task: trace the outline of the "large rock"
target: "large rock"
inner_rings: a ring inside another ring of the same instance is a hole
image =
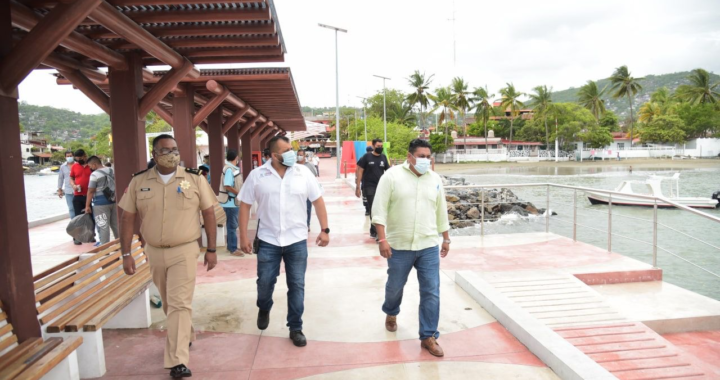
[[[472,207],[467,213],[468,218],[476,220],[481,218],[481,211],[476,207]]]
[[[457,195],[451,194],[447,193],[449,194],[446,194],[446,201],[449,202],[455,203],[460,201],[460,199]]]
[[[525,209],[517,205],[513,205],[510,211],[511,213],[515,213],[522,216],[527,216],[530,214]]]

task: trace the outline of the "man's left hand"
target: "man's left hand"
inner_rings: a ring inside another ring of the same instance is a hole
[[[324,232],[321,232],[318,236],[316,240],[316,244],[321,247],[324,247],[328,245],[330,241],[330,238],[328,234]]]
[[[204,258],[204,265],[207,266],[207,271],[209,271],[216,267],[217,263],[217,254],[213,252],[206,252]]]
[[[91,208],[90,206],[86,206],[84,212],[87,214],[91,214],[92,212]]]
[[[441,257],[444,258],[448,255],[450,248],[450,244],[448,243],[443,243],[441,247]]]

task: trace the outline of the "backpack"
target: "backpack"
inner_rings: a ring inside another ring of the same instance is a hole
[[[231,195],[228,191],[226,191],[224,183],[225,179],[225,174],[228,169],[232,169],[232,167],[228,165],[225,165],[221,176],[218,195],[217,198],[219,203],[223,204],[227,202],[231,199],[234,199],[235,206],[239,206],[239,200],[235,197],[240,194],[235,195]],[[234,175],[234,187],[238,189],[242,187],[242,177],[239,169]]]
[[[112,202],[116,202],[115,195],[116,188],[113,170],[111,167],[108,172],[100,170],[104,175],[105,180],[105,185],[102,191],[103,195],[107,198],[108,201]]]

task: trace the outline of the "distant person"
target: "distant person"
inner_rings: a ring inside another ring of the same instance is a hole
[[[317,153],[312,155],[312,163],[315,167],[317,175],[318,178],[319,176],[319,166],[320,160],[317,154]]]
[[[198,170],[199,170],[201,175],[206,179],[209,174],[209,167],[205,164],[203,164],[199,166]]]
[[[71,219],[75,217],[75,212],[73,204],[74,191],[70,181],[70,171],[74,161],[73,152],[68,151],[64,153],[66,162],[61,165],[58,174],[58,186],[57,193],[60,199],[64,198],[68,207],[69,215]]]
[[[631,165],[629,168],[629,172],[631,175],[633,170]]]
[[[103,165],[108,168],[112,168],[113,166],[112,162],[108,162],[110,161],[107,162]]]
[[[87,163],[87,153],[82,149],[78,149],[74,154],[74,162],[70,172],[70,182],[73,189],[73,205],[76,216],[84,214],[86,210],[88,187],[92,171]],[[79,241],[73,241],[77,245],[83,244]],[[95,243],[95,238],[90,242]]]
[[[218,199],[225,212],[227,220],[227,235],[226,242],[228,251],[234,256],[244,257],[244,253],[238,249],[238,214],[239,210],[236,201],[237,196],[240,192],[242,184],[242,178],[239,167],[239,157],[237,151],[228,148],[226,155],[226,163],[223,169],[221,180],[221,187],[219,191]]]
[[[155,167],[156,163],[153,157],[148,161],[147,165],[147,169],[153,169],[151,168]]]
[[[372,221],[372,210],[376,189],[380,180],[383,175],[390,167],[387,157],[383,154],[383,141],[380,139],[374,139],[372,142],[373,151],[364,155],[357,163],[356,176],[356,196],[360,199],[363,195],[367,200],[366,215],[370,215]],[[370,224],[370,237],[377,239],[377,233],[376,228],[372,222]]]
[[[263,155],[261,159],[261,161],[264,165],[271,157],[270,150],[268,149],[264,149],[263,151]]]
[[[297,151],[297,165],[303,165],[309,169],[313,174],[313,176],[317,177],[317,173],[315,169],[314,165],[306,160],[306,153],[303,149]],[[307,220],[308,232],[310,232],[310,227],[312,207],[312,203],[308,198],[307,203]]]
[[[420,294],[419,317],[421,347],[437,358],[444,356],[444,352],[436,340],[439,336],[438,327],[440,311],[440,257],[446,257],[450,250],[449,223],[442,178],[431,170],[431,146],[426,140],[416,139],[409,144],[407,159],[403,165],[394,167],[387,172],[379,181],[372,212],[373,216],[372,222],[377,226],[380,255],[388,260],[388,276],[385,289],[385,300],[381,310],[386,314],[385,326],[388,331],[393,332],[397,331],[397,316],[400,312],[404,286],[413,267],[416,268]],[[438,234],[443,236],[442,249],[438,245]]]
[[[206,176],[208,183],[211,183],[210,163],[210,155],[204,155],[203,158],[203,166],[204,164],[207,168],[207,176]]]
[[[365,211],[365,216],[369,216],[370,214],[370,208],[367,202],[367,198],[364,194],[362,198],[364,209],[365,207],[366,213]],[[373,147],[371,146],[367,146],[366,149],[366,154],[371,152],[373,151]],[[361,190],[363,186],[362,180],[361,183]]]
[[[617,161],[620,161],[620,153],[618,150],[617,155]]]
[[[93,215],[99,236],[99,241],[97,245],[102,245],[110,242],[110,231],[112,230],[113,236],[119,239],[118,226],[117,208],[115,200],[115,181],[114,172],[112,168],[103,167],[101,160],[97,156],[93,156],[88,159],[88,165],[92,171],[90,178],[86,203],[85,212]]]

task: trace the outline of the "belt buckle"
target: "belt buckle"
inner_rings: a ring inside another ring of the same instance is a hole
[[[158,247],[165,249],[171,248],[171,246],[169,245],[161,245]]]

